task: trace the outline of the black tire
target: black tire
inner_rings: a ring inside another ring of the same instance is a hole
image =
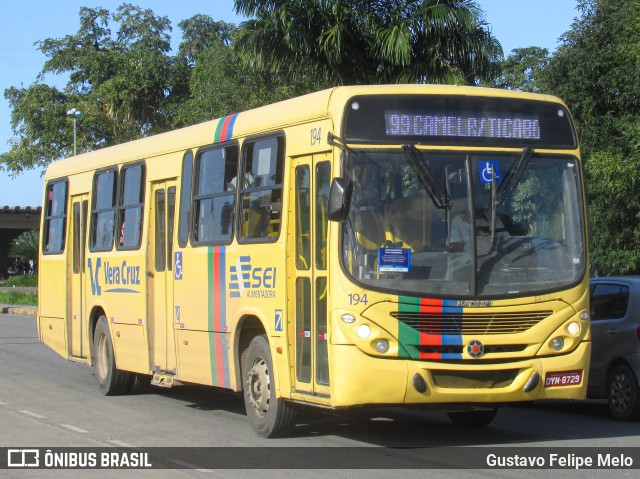
[[[614,419],[622,421],[632,421],[640,419],[640,392],[637,379],[631,369],[625,364],[619,364],[612,369],[607,378],[607,398],[610,414]]]
[[[243,393],[246,411],[253,428],[258,436],[268,438],[283,437],[291,434],[295,425],[296,412],[291,405],[282,399],[276,397],[275,389],[272,385],[272,360],[268,341],[264,335],[254,337],[249,346],[243,364]]]
[[[100,316],[96,325],[94,336],[94,368],[100,391],[105,395],[116,395],[127,394],[130,390],[132,384],[133,376],[131,373],[117,369],[113,350],[113,346],[107,321],[105,316]]]
[[[491,423],[497,415],[497,408],[486,410],[479,410],[459,412],[448,412],[447,414],[452,423],[457,427],[483,427]]]

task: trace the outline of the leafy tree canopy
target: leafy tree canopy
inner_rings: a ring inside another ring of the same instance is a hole
[[[640,273],[640,183],[638,175],[640,170],[640,67],[640,2],[633,0],[579,0],[578,7],[582,14],[562,38],[562,44],[543,73],[543,80],[550,90],[565,100],[573,112],[585,153],[590,222],[592,268],[598,274],[619,274]]]
[[[122,4],[114,15],[103,9],[80,8],[80,30],[74,35],[69,35],[61,39],[48,39],[39,43],[40,50],[49,58],[44,65],[43,73],[69,73],[70,78],[66,91],[73,95],[83,95],[87,101],[78,107],[92,117],[89,123],[95,131],[103,132],[89,139],[89,146],[101,141],[111,144],[114,139],[132,139],[153,131],[162,130],[167,125],[162,106],[168,92],[166,86],[170,85],[171,59],[167,54],[170,50],[170,36],[171,26],[167,17],[158,17],[150,10],[144,10],[128,4]],[[113,36],[109,27],[111,20],[117,24],[119,30]]]
[[[502,55],[502,49],[487,27],[481,10],[473,0],[235,0],[236,12],[254,18],[244,23],[236,42],[236,47],[245,64],[257,69],[286,74],[294,78],[312,77],[328,85],[374,83],[457,83],[474,84],[493,75],[496,62]]]
[[[76,34],[57,39],[46,39],[38,43],[38,48],[48,58],[36,83],[27,88],[9,88],[4,91],[12,109],[11,125],[16,136],[10,141],[11,150],[0,158],[6,169],[13,172],[44,165],[54,160],[71,154],[73,150],[73,132],[65,112],[74,107],[83,112],[83,119],[79,122],[78,139],[78,151],[94,149],[139,137],[152,132],[165,129],[169,121],[163,109],[164,102],[170,92],[172,68],[172,59],[166,54],[170,51],[169,34],[171,28],[168,18],[155,16],[151,10],[144,10],[125,3],[113,15],[104,9],[80,8],[80,28]],[[70,78],[63,92],[40,82],[46,73],[65,74]],[[114,35],[110,27],[113,23],[119,27]]]
[[[51,161],[65,155],[73,149],[73,138],[68,135],[69,125],[66,114],[70,99],[68,95],[54,88],[44,84],[37,83],[28,88],[21,88],[13,87],[6,89],[4,95],[12,108],[11,125],[16,136],[9,141],[11,148],[9,152],[0,155],[0,166],[15,174],[30,169],[47,164]]]
[[[545,48],[533,46],[531,47],[514,49],[505,60],[501,61],[500,75],[490,82],[491,86],[498,88],[510,89],[535,93],[546,93],[546,88],[543,82],[543,73],[550,60],[549,51]]]
[[[11,125],[15,135],[10,141],[10,151],[0,155],[0,168],[15,174],[27,169],[45,166],[52,161],[73,154],[73,134],[72,121],[65,112],[75,107],[84,114],[77,122],[77,143],[79,152],[96,149],[240,111],[318,89],[322,85],[311,77],[295,80],[276,72],[246,72],[233,47],[239,29],[235,25],[213,19],[205,15],[197,15],[178,23],[183,38],[176,54],[172,55],[170,45],[171,24],[167,18],[129,4],[123,4],[113,13],[101,8],[80,8],[80,28],[75,34],[56,39],[45,39],[36,45],[47,59],[36,82],[28,87],[10,87],[4,91],[12,109]],[[50,73],[68,75],[67,85],[62,91],[44,83],[44,75]]]
[[[587,163],[591,241],[591,259],[594,272],[601,275],[640,274],[640,151],[636,150],[632,155],[625,155],[613,149],[592,152]]]
[[[34,262],[34,270],[37,266],[37,263],[39,251],[39,230],[28,230],[20,234],[17,238],[13,240],[9,249],[8,256],[18,258],[26,261],[33,260]]]
[[[640,23],[640,3],[634,0],[580,0],[577,5],[583,16],[574,21],[571,29],[561,37],[562,44],[554,55],[544,73],[545,80],[555,92],[568,103],[578,123],[582,141],[589,149],[615,146],[626,148],[626,138],[624,134],[640,115]]]
[[[208,120],[234,112],[245,110],[308,92],[318,88],[317,84],[298,81],[284,77],[278,73],[249,71],[242,64],[233,47],[238,31],[234,25],[223,22],[215,22],[208,17],[199,15],[178,24],[184,33],[178,54],[176,72],[180,77],[175,84],[183,89],[180,95],[174,95],[173,101],[177,103],[175,110],[174,126],[182,126]]]

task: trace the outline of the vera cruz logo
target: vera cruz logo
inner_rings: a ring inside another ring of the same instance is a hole
[[[235,265],[230,265],[229,269],[230,273],[229,293],[231,298],[238,298],[242,297],[271,299],[276,297],[276,293],[275,289],[276,283],[276,267],[252,267],[250,256],[240,256]]]
[[[99,271],[101,267],[101,258],[96,258],[95,271],[94,273],[91,257],[88,260],[88,266],[90,275],[92,294],[94,296],[101,296],[101,288],[98,277],[99,275]]]
[[[126,260],[113,265],[108,261],[102,261],[103,258],[97,257],[94,264],[91,258],[87,258],[91,284],[92,295],[101,297],[103,285],[111,289],[105,289],[105,292],[112,293],[139,293],[140,291],[131,288],[131,286],[141,286],[140,266],[132,265],[128,264]]]

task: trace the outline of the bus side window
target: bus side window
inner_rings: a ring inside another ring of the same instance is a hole
[[[94,177],[91,218],[91,237],[90,241],[91,251],[109,251],[113,248],[115,222],[117,179],[118,173],[116,168],[97,172]]]
[[[178,232],[178,245],[183,248],[187,246],[189,235],[189,226],[191,223],[191,207],[193,164],[193,154],[191,151],[187,151],[184,156],[183,161],[180,194],[180,198]]]
[[[235,190],[230,186],[237,175],[238,149],[237,145],[231,144],[207,149],[198,153],[196,158],[193,206],[194,221],[193,230],[193,242],[200,244],[217,244],[230,242],[233,234],[232,217],[235,201]]]
[[[121,191],[118,208],[118,241],[116,245],[117,249],[138,249],[140,245],[143,218],[144,188],[144,165],[139,163],[128,166],[123,166],[121,173]]]
[[[327,216],[329,191],[331,179],[331,167],[330,162],[326,161],[316,164],[316,227],[315,232],[316,254],[316,267],[320,269],[326,269],[327,265],[327,246],[328,220]]]
[[[46,254],[63,253],[65,245],[65,238],[67,203],[67,181],[50,182],[47,187],[47,196],[45,208],[44,229],[43,252]]]
[[[241,210],[240,219],[241,223],[240,236],[245,239],[262,239],[268,241],[274,241],[279,236],[282,211],[282,193],[284,150],[284,136],[276,137],[246,142],[243,155],[242,174],[239,209]]]

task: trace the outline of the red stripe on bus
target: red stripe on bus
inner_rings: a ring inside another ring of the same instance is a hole
[[[221,274],[220,261],[221,247],[214,247],[213,256],[213,270],[214,292],[214,330],[217,378],[217,384],[221,386],[228,386],[225,384],[224,371],[225,363],[223,355],[223,342],[221,328],[221,301],[224,301],[222,284],[223,278],[223,274]]]
[[[442,313],[443,300],[424,298],[420,300],[420,313]],[[442,336],[437,334],[432,334],[420,333],[420,346],[441,346],[443,342]],[[441,353],[429,352],[430,353],[422,352],[419,355],[420,359],[433,359],[435,360],[442,359]]]
[[[230,115],[224,118],[221,132],[220,137],[220,141],[224,141],[228,139],[229,135],[229,126],[231,122],[232,118],[232,115]]]

